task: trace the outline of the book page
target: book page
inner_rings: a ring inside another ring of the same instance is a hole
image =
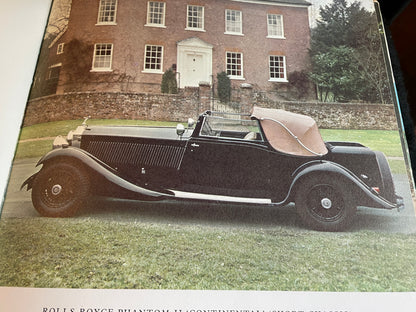
[[[202,1],[55,1],[49,14],[49,1],[38,1],[35,5],[22,0],[1,10],[29,24],[3,21],[13,35],[4,36],[10,46],[19,45],[1,59],[11,60],[2,81],[8,91],[1,107],[2,140],[5,150],[1,175],[5,191],[0,220],[0,311],[76,312],[116,312],[359,311],[406,311],[415,304],[414,266],[416,225],[411,167],[382,24],[372,0]],[[291,148],[279,149],[279,137]]]

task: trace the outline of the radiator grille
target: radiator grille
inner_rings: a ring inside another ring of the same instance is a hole
[[[123,142],[90,141],[86,150],[101,160],[106,163],[119,164],[126,164],[136,166],[153,166],[173,168],[179,168],[185,149],[185,147],[150,144],[143,144]]]

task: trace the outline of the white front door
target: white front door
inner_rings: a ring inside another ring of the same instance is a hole
[[[184,71],[182,79],[183,86],[198,86],[200,81],[207,81],[207,73],[206,73],[203,65],[204,61],[204,55],[200,54],[192,53],[186,54],[186,62],[184,65]]]
[[[177,70],[179,73],[179,85],[181,88],[189,86],[193,87],[197,87],[201,81],[211,83],[212,77],[212,46],[197,38],[192,38],[190,39],[184,40],[178,43],[178,59]]]

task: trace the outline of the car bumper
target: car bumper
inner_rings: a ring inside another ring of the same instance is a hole
[[[404,200],[403,197],[396,195],[396,204],[395,204],[397,209],[399,212],[403,210],[405,206],[404,204]]]

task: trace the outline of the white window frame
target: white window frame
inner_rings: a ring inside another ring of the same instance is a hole
[[[164,51],[164,47],[161,45],[146,44],[145,46],[144,55],[144,62],[143,71],[141,72],[148,73],[152,73],[163,74],[163,63],[164,59],[163,57]],[[148,51],[149,52],[151,53],[155,51],[148,50],[153,48],[160,48],[160,56],[148,55]],[[159,68],[150,68],[155,64],[159,64]],[[158,59],[161,61],[157,62],[152,61],[152,60],[156,60]]]
[[[64,43],[60,43],[59,45],[58,43],[57,50],[57,55],[65,53],[64,52]]]
[[[93,58],[92,69],[91,71],[95,72],[99,72],[112,71],[113,48],[113,43],[96,43],[94,46],[94,53]],[[110,54],[97,55],[97,51],[101,51],[105,53],[110,52]],[[109,66],[96,66],[100,63],[102,63],[105,65],[109,64],[107,65]]]
[[[161,1],[148,1],[147,6],[147,15],[146,22],[145,26],[156,27],[166,28],[165,23],[166,7],[166,3]],[[155,5],[160,6],[157,9],[163,8],[161,12],[154,12],[155,7],[152,5]],[[162,15],[156,19],[161,19],[160,20],[160,22],[155,23],[153,20],[157,18],[153,15],[158,14]]]
[[[187,9],[186,26],[185,30],[200,31],[205,31],[204,28],[204,6],[194,5],[187,5]],[[190,23],[194,24],[193,20],[191,23],[190,19],[192,18],[196,18],[197,20],[196,24],[197,23],[199,27],[195,27],[191,25],[190,24]],[[193,9],[191,14],[197,14],[196,16],[192,15],[191,17],[190,13],[190,9]]]
[[[232,79],[241,80],[245,80],[244,78],[243,63],[243,53],[241,52],[236,52],[226,51],[226,72],[229,78]],[[240,57],[240,64],[231,62],[228,61],[233,60],[238,60],[237,55],[241,56]],[[240,74],[235,74],[234,72],[239,70]],[[236,66],[236,68],[232,68],[232,66]]]
[[[116,25],[116,20],[118,0],[100,0],[98,14],[97,20],[97,24],[95,25]]]
[[[233,35],[243,35],[242,24],[242,19],[243,19],[242,15],[242,11],[236,10],[226,9],[225,12],[225,30],[224,34]]]
[[[284,30],[283,15],[275,14],[267,14],[267,27],[268,33],[267,38],[272,38],[285,39],[284,32]]]
[[[274,82],[288,82],[287,78],[286,65],[286,57],[283,55],[269,55],[269,81]],[[283,77],[271,77],[276,75],[276,73],[283,74]],[[275,65],[278,61],[279,65]],[[283,69],[283,72],[281,72],[281,69]],[[276,58],[280,59],[276,60]],[[272,66],[272,62],[274,63]],[[282,66],[280,66],[281,63]],[[274,58],[273,60],[271,59]]]

